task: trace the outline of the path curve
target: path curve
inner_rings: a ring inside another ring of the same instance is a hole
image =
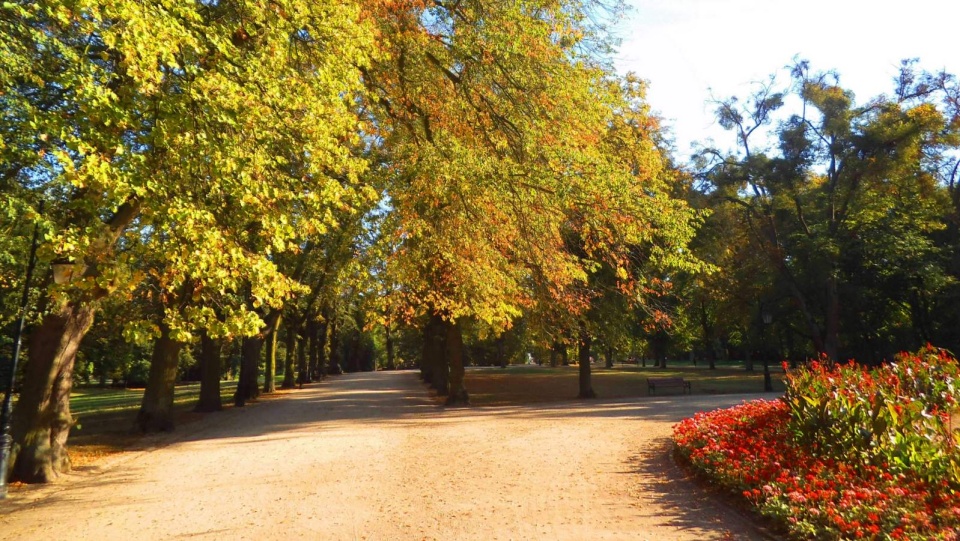
[[[752,396],[684,396],[513,407],[446,409],[437,406],[412,371],[349,374],[245,408],[232,409],[183,427],[177,433],[156,437],[156,449],[122,455],[54,486],[18,488],[0,506],[0,539],[37,540],[221,539],[406,540],[668,540],[765,539],[746,519],[685,479],[667,455],[671,425],[697,411],[735,404]]]

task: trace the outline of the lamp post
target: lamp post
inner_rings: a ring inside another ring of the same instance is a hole
[[[6,392],[0,412],[0,499],[5,499],[7,495],[7,486],[6,482],[9,458],[12,446],[11,423],[11,412],[12,398],[26,317],[29,297],[29,288],[36,262],[36,254],[39,229],[39,224],[36,224],[34,230],[20,305],[20,319],[14,337],[14,347],[9,369],[6,385]],[[43,210],[42,201],[39,208],[41,215]]]
[[[769,369],[769,359],[766,351],[762,352],[763,356],[764,382],[764,392],[773,392],[771,376]],[[772,313],[765,310],[762,313],[762,319],[764,326],[764,346],[766,343],[766,330],[772,322],[773,318]]]

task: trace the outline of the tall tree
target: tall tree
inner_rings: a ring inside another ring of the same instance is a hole
[[[951,150],[957,148],[959,124],[956,107],[957,84],[951,75],[918,73],[912,62],[904,62],[893,93],[857,105],[852,93],[840,86],[837,74],[812,72],[806,62],[797,62],[792,71],[792,88],[775,89],[773,83],[765,85],[743,103],[734,98],[720,102],[717,111],[721,125],[735,133],[739,148],[731,155],[709,150],[716,160],[708,177],[714,191],[737,206],[758,250],[763,254],[802,318],[804,332],[816,352],[836,357],[849,349],[852,317],[845,317],[844,306],[857,311],[849,300],[868,298],[854,290],[856,281],[864,279],[862,264],[883,261],[880,273],[906,271],[906,278],[924,280],[916,274],[935,247],[930,239],[943,225],[943,212],[936,194],[947,181]],[[757,140],[772,123],[789,94],[799,98],[801,110],[775,125],[777,147],[766,151]],[[909,234],[910,243],[895,242]],[[868,326],[881,327],[876,321]]]
[[[43,258],[68,258],[75,263],[74,281],[53,291],[48,312],[32,334],[23,395],[14,416],[15,476],[26,481],[47,481],[68,465],[63,450],[71,421],[68,398],[77,345],[92,322],[98,301],[131,279],[129,261],[117,243],[149,243],[175,230],[181,239],[197,240],[196,251],[172,250],[161,272],[163,290],[177,292],[195,266],[205,268],[191,277],[211,287],[239,277],[215,269],[218,258],[234,261],[256,290],[289,291],[291,284],[272,268],[270,253],[288,250],[297,229],[321,228],[331,208],[349,204],[358,172],[364,164],[348,150],[357,124],[353,93],[359,89],[359,70],[371,49],[372,35],[358,4],[279,1],[267,6],[228,2],[185,4],[159,9],[128,0],[96,2],[8,2],[0,12],[0,34],[4,35],[0,71],[0,94],[4,107],[0,131],[19,135],[0,150],[17,165],[7,171],[5,179],[54,203],[50,216],[55,225]],[[224,213],[238,209],[258,220],[265,253],[245,253]],[[188,340],[192,321],[214,320],[202,306],[163,322],[176,342]],[[298,207],[310,222],[292,224],[287,208]],[[289,175],[294,155],[305,163],[297,177]],[[266,295],[254,302],[276,303],[276,295]],[[163,248],[147,244],[147,249],[163,256]],[[37,143],[26,142],[31,132]]]

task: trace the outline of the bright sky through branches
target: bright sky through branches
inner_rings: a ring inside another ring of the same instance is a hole
[[[616,30],[624,40],[616,64],[620,72],[632,71],[651,82],[648,98],[653,108],[665,118],[676,139],[677,158],[684,160],[690,155],[690,143],[712,137],[724,148],[733,140],[714,122],[710,97],[747,96],[754,81],[764,81],[778,69],[778,80],[787,83],[789,73],[779,69],[789,64],[795,56],[809,60],[814,70],[838,70],[842,85],[854,91],[859,104],[880,93],[889,93],[901,59],[920,58],[919,67],[933,72],[942,69],[960,76],[960,44],[957,40],[957,25],[960,20],[960,0],[913,0],[909,2],[844,0],[807,0],[798,3],[781,0],[628,0],[634,8]]]

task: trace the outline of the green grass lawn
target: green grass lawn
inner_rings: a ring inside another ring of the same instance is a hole
[[[680,377],[690,382],[692,394],[734,394],[763,392],[763,377],[762,366],[757,365],[752,373],[744,369],[726,367],[710,370],[702,363],[696,367],[691,364],[676,363],[671,366],[668,362],[668,368],[664,369],[631,365],[617,365],[611,369],[596,365],[591,368],[593,388],[600,398],[620,398],[648,396],[647,378]],[[509,405],[567,400],[574,398],[578,392],[578,366],[570,366],[553,368],[528,365],[505,368],[481,368],[468,370],[464,383],[474,405]],[[783,392],[783,373],[779,366],[771,369],[774,392]],[[671,390],[661,394],[679,394],[678,390]]]
[[[71,410],[74,415],[80,415],[94,413],[129,411],[136,411],[139,407],[145,389],[126,389],[91,387],[74,387],[71,397]],[[181,404],[193,402],[199,399],[200,384],[195,382],[177,385],[175,391],[175,404]],[[237,385],[237,381],[221,381],[221,397],[225,401],[232,397]]]

